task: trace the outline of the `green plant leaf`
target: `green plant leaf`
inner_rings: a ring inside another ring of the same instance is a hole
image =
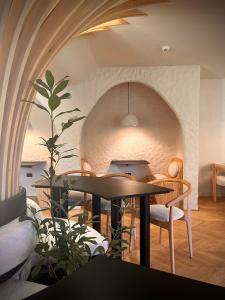
[[[54,118],[55,119],[60,116],[65,114],[74,112],[75,111],[81,111],[77,108],[74,108],[76,109],[65,111],[66,112],[62,112],[56,115]],[[60,98],[61,100],[61,97]]]
[[[69,80],[64,80],[60,82],[55,88],[53,92],[55,95],[64,90],[67,86],[69,82]]]
[[[39,108],[40,109],[44,110],[45,111],[50,115],[50,113],[47,108],[42,105],[39,104],[35,102],[26,100],[22,100],[23,102],[27,102],[33,104]]]
[[[69,80],[70,78],[70,76],[65,76],[57,82],[56,81],[55,86],[60,85],[58,84],[65,80]]]
[[[76,156],[78,155],[72,154],[68,155],[66,155],[61,157],[61,159],[71,158]]]
[[[19,222],[22,222],[27,220],[32,221],[34,221],[34,219],[26,215],[23,215],[19,217]]]
[[[67,93],[63,94],[61,97],[60,95],[60,99],[70,99],[71,98],[71,94],[70,93]]]
[[[75,148],[68,149],[66,150],[61,152],[61,154],[69,152],[73,150],[77,150],[76,146]]]
[[[49,172],[43,169],[43,171],[47,177],[48,179],[49,177]]]
[[[51,89],[53,88],[54,84],[54,77],[51,71],[50,70],[46,70],[45,74],[45,78],[48,85]]]
[[[38,85],[34,83],[32,83],[33,86],[36,91],[44,97],[48,99],[49,99],[49,95],[46,89],[45,88]]]
[[[59,106],[61,102],[59,97],[57,95],[53,94],[52,94],[50,98],[49,97],[48,105],[51,111],[53,111]]]
[[[39,85],[40,85],[46,89],[50,91],[50,89],[48,85],[42,80],[40,79],[36,79],[36,83]]]
[[[72,126],[73,124],[74,123],[81,120],[85,118],[85,116],[81,116],[83,117],[75,117],[70,119],[65,123],[60,124],[62,125],[62,131],[63,131],[68,128]]]

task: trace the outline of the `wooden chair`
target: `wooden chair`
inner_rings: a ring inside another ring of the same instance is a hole
[[[88,161],[84,158],[83,157],[80,161],[81,170],[88,171],[89,171],[93,172],[93,170],[91,166]],[[98,173],[98,174],[94,172],[95,173],[95,176],[100,177],[101,177],[106,174]]]
[[[80,161],[80,164],[81,170],[86,171],[91,171],[92,172],[93,171],[91,166],[86,159],[82,158]]]
[[[214,164],[216,163],[212,164],[212,193],[213,201],[217,202],[216,201],[217,199],[217,185],[221,186],[225,186],[225,164]]]
[[[83,206],[87,208],[88,206],[88,202],[92,200],[92,196],[86,193],[81,192],[77,191],[71,191],[73,190],[69,191],[69,201],[74,202],[75,204]],[[96,174],[94,172],[86,170],[71,170],[63,173],[60,175],[71,175],[80,174],[80,176],[94,176],[95,178]]]
[[[151,184],[163,186],[168,187],[174,186],[175,182],[178,186],[178,189],[181,190],[180,186],[182,186],[182,192],[178,197],[175,190],[175,195],[173,198],[173,192],[169,193],[172,198],[168,201],[167,195],[160,195],[156,197],[157,204],[150,205],[150,223],[160,227],[160,243],[162,238],[162,230],[163,228],[167,230],[169,234],[170,255],[171,265],[171,272],[175,274],[174,244],[173,226],[175,221],[181,220],[186,222],[188,236],[188,240],[190,256],[191,258],[193,255],[192,241],[191,222],[191,213],[189,201],[189,196],[192,190],[190,183],[185,180],[181,179],[165,179],[154,180],[149,182]],[[176,206],[186,199],[187,203],[187,208],[186,212],[182,209]]]
[[[179,158],[175,157],[173,158],[172,158],[169,164],[167,169],[167,173],[161,173],[153,174],[155,180],[156,179],[162,179],[167,178],[182,179],[183,177],[183,160]]]
[[[135,199],[132,198],[130,202],[130,206],[126,209],[126,213],[130,213],[131,215],[130,231],[129,242],[129,249],[131,252],[132,244],[132,237],[133,235],[136,240],[136,235],[135,216],[136,212],[135,207]],[[101,212],[107,215],[107,220],[106,225],[107,231],[108,233],[109,222],[109,218],[111,215],[111,202],[103,198],[101,200]],[[100,177],[109,178],[114,178],[131,180],[136,181],[136,179],[134,176],[123,173],[114,173],[110,174],[107,174]]]

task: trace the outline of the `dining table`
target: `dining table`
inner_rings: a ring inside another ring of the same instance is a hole
[[[146,268],[127,262],[114,259],[106,256],[98,255],[89,262],[89,263],[58,282],[25,299],[28,300],[47,300],[51,299],[80,300],[88,300],[92,299],[105,300],[124,300],[126,299],[133,300],[142,299],[140,300],[163,299],[171,298],[180,300],[182,297],[188,299],[225,299],[225,288],[211,284],[184,277],[154,269]]]
[[[70,190],[78,191],[86,193],[92,194],[92,215],[95,216],[95,222],[93,222],[93,228],[101,233],[101,197],[111,202],[111,225],[114,230],[117,230],[121,224],[121,211],[120,209],[122,200],[134,197],[140,199],[140,265],[150,268],[150,231],[149,227],[150,215],[150,197],[159,194],[169,193],[173,189],[168,188],[136,181],[123,180],[119,180],[115,178],[110,178],[86,176],[72,176],[65,175],[57,177],[56,175],[53,181],[52,193],[54,202],[59,203],[63,193],[65,190],[65,183],[67,183]],[[36,188],[50,188],[49,179],[42,179],[35,182],[33,186]],[[66,217],[68,203],[64,204],[64,209],[60,217]],[[121,241],[121,237],[118,234],[117,239]]]

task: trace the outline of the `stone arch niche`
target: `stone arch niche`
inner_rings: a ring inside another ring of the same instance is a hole
[[[110,165],[112,160],[147,160],[151,162],[149,166],[144,165],[133,168],[136,177],[140,179],[153,173],[167,172],[167,167],[172,157],[183,157],[182,136],[182,132],[180,123],[173,111],[157,92],[147,86],[140,83],[132,82],[129,84],[130,96],[130,111],[136,115],[139,121],[139,125],[135,128],[123,128],[120,123],[122,119],[127,112],[128,99],[127,95],[128,91],[128,86],[126,82],[115,86],[106,92],[98,101],[89,114],[82,128],[81,141],[81,151],[82,157],[85,157],[97,173],[118,172],[117,167]]]
[[[199,124],[199,102],[200,80],[200,70],[199,66],[164,66],[162,67],[121,67],[103,68],[91,75],[89,79],[75,87],[71,87],[71,91],[82,112],[87,116],[98,101],[106,92],[116,85],[127,82],[138,82],[143,84],[148,87],[152,88],[168,105],[176,115],[182,128],[183,149],[184,167],[184,177],[191,182],[193,191],[191,197],[191,201],[192,209],[198,209],[198,158],[199,148],[198,144]],[[71,140],[76,147],[82,149],[81,138],[82,124],[78,124],[76,131],[76,141],[73,132],[66,140]],[[79,167],[78,159],[76,163]],[[84,155],[81,151],[81,157]]]

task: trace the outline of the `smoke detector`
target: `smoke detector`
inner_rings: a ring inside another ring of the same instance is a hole
[[[171,46],[167,45],[163,45],[161,48],[161,51],[164,53],[169,52],[171,50]]]

